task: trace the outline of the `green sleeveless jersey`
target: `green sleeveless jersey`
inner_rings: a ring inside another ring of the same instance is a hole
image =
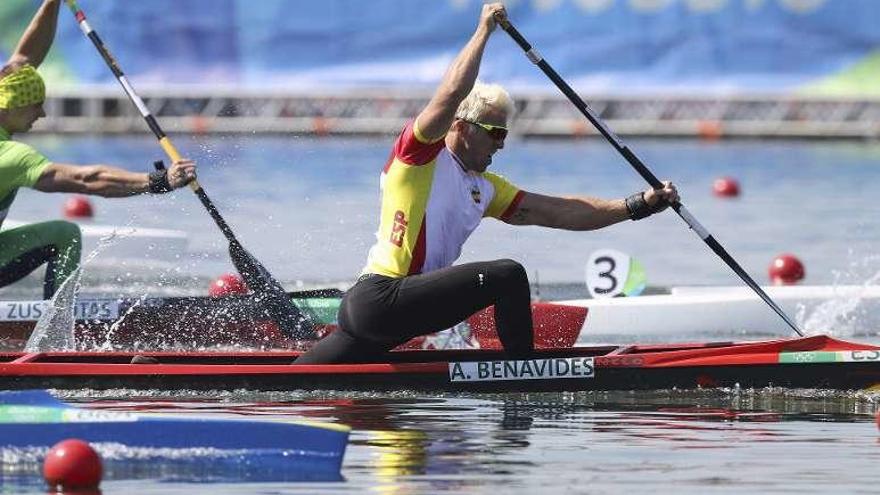
[[[0,126],[0,226],[6,216],[19,188],[24,187],[32,187],[38,180],[45,169],[50,163],[47,158],[26,144],[10,140],[10,134]]]

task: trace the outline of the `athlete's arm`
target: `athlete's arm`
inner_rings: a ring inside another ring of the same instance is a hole
[[[557,197],[525,192],[516,209],[503,220],[511,225],[534,225],[574,231],[596,230],[629,219],[630,213],[624,199],[608,200],[592,197]],[[669,182],[664,182],[664,188],[658,190],[650,189],[644,192],[644,200],[652,209],[661,199],[668,203],[677,202],[679,198],[676,188]]]
[[[44,60],[53,42],[55,35],[61,0],[45,0],[25,31],[7,63],[9,65],[18,65],[29,64],[37,68]]]
[[[471,91],[476,80],[485,45],[496,26],[495,13],[499,12],[501,16],[506,17],[506,11],[502,3],[494,3],[483,6],[478,26],[472,37],[449,67],[432,98],[416,119],[416,128],[426,141],[433,142],[445,136],[451,125],[458,107]]]
[[[125,197],[148,192],[150,189],[149,174],[128,171],[120,168],[104,165],[92,165],[82,166],[56,163],[52,163],[47,166],[33,188],[43,192],[65,192],[95,195],[106,197]],[[167,172],[167,179],[171,189],[176,189],[185,185],[195,178],[195,165],[192,161],[182,160],[174,164]]]
[[[503,221],[513,225],[534,225],[575,231],[593,230],[626,220],[629,216],[624,200],[606,200],[590,197],[557,197],[525,192],[515,211]]]

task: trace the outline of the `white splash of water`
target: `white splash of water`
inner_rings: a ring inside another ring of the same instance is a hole
[[[835,272],[833,285],[835,288],[833,297],[808,310],[802,305],[798,307],[796,318],[800,326],[809,334],[817,334],[821,333],[840,337],[864,334],[875,334],[880,331],[880,315],[876,314],[876,308],[869,307],[876,298],[870,296],[880,281],[880,272],[875,265],[880,261],[880,256],[869,256],[853,261],[854,253],[850,252],[849,270],[845,272]],[[869,277],[853,285],[851,280],[864,278],[864,273],[874,271]]]
[[[115,349],[112,343],[113,336],[127,316],[133,312],[137,307],[141,305],[146,298],[146,294],[143,294],[133,303],[129,307],[124,314],[114,321],[104,336],[104,341],[100,345],[96,347],[96,350],[101,351],[113,351]]]
[[[114,230],[110,235],[100,238],[96,247],[70,276],[64,281],[50,300],[46,310],[37,322],[24,348],[25,352],[71,351],[76,350],[76,342],[74,330],[75,322],[75,308],[76,298],[81,286],[81,278],[84,268],[105,249],[134,232],[130,222],[125,227],[127,231]],[[68,256],[69,252],[62,255]]]
[[[50,301],[43,314],[38,321],[25,346],[25,352],[42,352],[75,350],[74,325],[74,310],[75,296],[79,289],[82,267],[79,267],[64,281]]]

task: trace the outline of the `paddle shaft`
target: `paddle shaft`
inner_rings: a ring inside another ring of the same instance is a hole
[[[522,49],[530,61],[539,67],[543,72],[629,163],[653,188],[660,189],[664,185],[647,167],[589,107],[529,43],[507,19],[498,19],[499,24]],[[679,201],[671,205],[676,212],[703,241],[800,336],[804,336],[803,332],[748,274],[712,235]]]
[[[293,305],[279,282],[249,253],[245,250],[197,180],[192,180],[189,185],[229,242],[229,250],[233,264],[264,306],[268,315],[278,323],[283,333],[297,338],[312,336],[312,326],[308,318]],[[81,30],[92,42],[132,102],[137,108],[168,157],[175,163],[182,157],[127,79],[116,61],[97,34],[87,22],[85,15],[74,0],[65,0],[73,13]]]
[[[181,161],[181,155],[160,126],[158,122],[129,82],[116,61],[96,32],[89,25],[84,14],[77,4],[75,0],[65,0],[74,15],[81,30],[92,42],[130,99],[146,122],[148,126],[158,140],[160,145],[172,162]],[[240,248],[241,246],[230,227],[221,216],[218,210],[195,178],[188,185],[192,189],[229,242]]]

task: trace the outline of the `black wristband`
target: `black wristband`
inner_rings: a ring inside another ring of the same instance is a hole
[[[166,193],[172,191],[173,189],[167,179],[167,170],[157,170],[149,174],[149,192],[156,194]]]
[[[644,192],[638,192],[626,198],[625,202],[629,215],[632,220],[639,220],[648,217],[654,212],[644,198]]]

